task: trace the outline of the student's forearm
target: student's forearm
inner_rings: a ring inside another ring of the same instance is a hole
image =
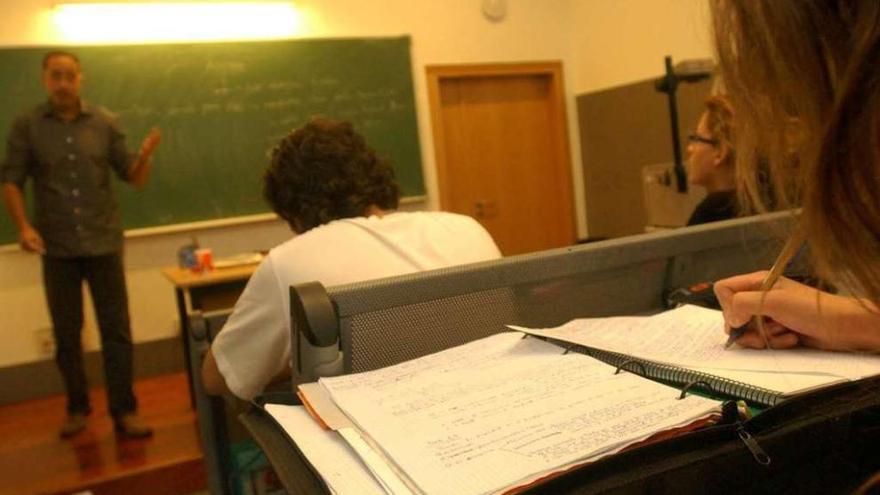
[[[22,192],[17,185],[10,183],[3,183],[2,186],[3,201],[6,209],[10,217],[18,230],[22,231],[30,225],[27,219],[24,201],[24,197]]]
[[[292,377],[292,368],[288,365],[280,372],[276,375],[270,380],[269,385],[271,385],[283,382],[290,382]]]
[[[841,316],[838,322],[838,332],[847,343],[852,350],[875,352],[880,351],[880,310],[877,305],[869,301],[852,298],[842,298],[848,307],[841,311]]]
[[[206,353],[203,360],[201,374],[205,392],[209,395],[223,395],[232,394],[224,378],[220,372],[212,351],[209,349]]]
[[[202,381],[205,391],[209,395],[235,395],[228,386],[225,379],[219,370],[216,360],[213,355],[213,352],[209,349],[206,353],[203,360],[201,373]],[[292,375],[292,371],[290,366],[285,366],[283,370],[276,375],[270,380],[269,385],[282,382],[289,382]]]

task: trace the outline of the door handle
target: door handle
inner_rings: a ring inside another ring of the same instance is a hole
[[[475,200],[474,207],[474,218],[481,219],[492,218],[498,216],[498,209],[497,202],[493,200],[484,200]]]

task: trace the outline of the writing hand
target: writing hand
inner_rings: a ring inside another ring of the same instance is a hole
[[[25,225],[19,233],[19,244],[25,251],[34,252],[43,255],[45,254],[45,248],[43,240],[39,233],[29,225]]]
[[[767,292],[761,307],[762,293],[759,289],[767,272],[762,271],[728,278],[715,283],[714,288],[724,313],[725,331],[729,333],[731,328],[743,325],[760,312],[765,318],[768,342],[772,349],[783,349],[800,345],[831,350],[851,350],[875,348],[880,337],[880,315],[865,308],[862,303],[871,305],[857,299],[830,294],[783,277]],[[750,328],[736,343],[742,346],[752,348],[765,348],[764,341],[755,328]]]

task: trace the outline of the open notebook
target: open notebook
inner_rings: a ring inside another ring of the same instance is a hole
[[[832,352],[801,348],[774,351],[737,348],[725,349],[726,336],[723,332],[723,319],[720,311],[694,306],[682,307],[649,317],[619,317],[578,319],[552,329],[533,329],[511,326],[515,330],[578,346],[588,354],[607,363],[659,380],[681,386],[696,382],[708,384],[715,392],[748,400],[766,406],[774,405],[789,396],[819,387],[880,374],[880,355]]]
[[[629,373],[615,374],[615,368],[580,353],[566,353],[560,346],[516,332],[505,332],[431,355],[375,371],[329,378],[300,388],[301,394],[316,414],[328,423],[364,463],[356,477],[361,478],[365,467],[387,494],[482,494],[503,493],[612,454],[661,433],[672,434],[706,425],[718,415],[719,402],[691,395],[681,399],[678,390]],[[332,488],[332,473],[323,476]],[[289,431],[295,442],[298,433]]]
[[[267,410],[297,443],[335,493],[448,494],[489,494],[510,492],[663,435],[674,434],[707,425],[717,414],[719,402],[691,395],[679,400],[679,390],[652,380],[685,387],[700,381],[719,393],[770,406],[793,394],[846,380],[880,374],[880,356],[799,350],[774,351],[726,350],[720,312],[687,306],[649,317],[618,317],[575,320],[555,329],[517,329],[380,370],[331,378],[300,386],[300,397],[330,429],[321,431],[318,422],[287,406],[267,406]],[[615,373],[620,367],[633,373]]]

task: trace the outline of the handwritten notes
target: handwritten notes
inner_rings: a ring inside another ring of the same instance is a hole
[[[685,306],[650,317],[630,317],[579,319],[553,329],[529,329],[510,327],[521,331],[645,359],[709,372],[716,375],[739,380],[747,380],[750,384],[788,393],[826,383],[880,374],[880,357],[873,355],[828,352],[811,349],[792,349],[780,351],[757,350],[737,348],[724,350],[726,336],[723,331],[723,319],[719,311],[693,306]],[[814,375],[811,377],[789,377],[790,374]]]
[[[473,494],[494,493],[507,487],[517,486],[558,469],[606,455],[661,430],[690,423],[716,409],[718,403],[694,396],[679,401],[675,390],[630,374],[615,375],[613,368],[591,358],[574,353],[564,354],[558,346],[535,339],[523,339],[520,333],[504,333],[395,366],[366,373],[321,379],[320,383],[370,442],[378,446],[408,479],[408,484],[425,493]]]

